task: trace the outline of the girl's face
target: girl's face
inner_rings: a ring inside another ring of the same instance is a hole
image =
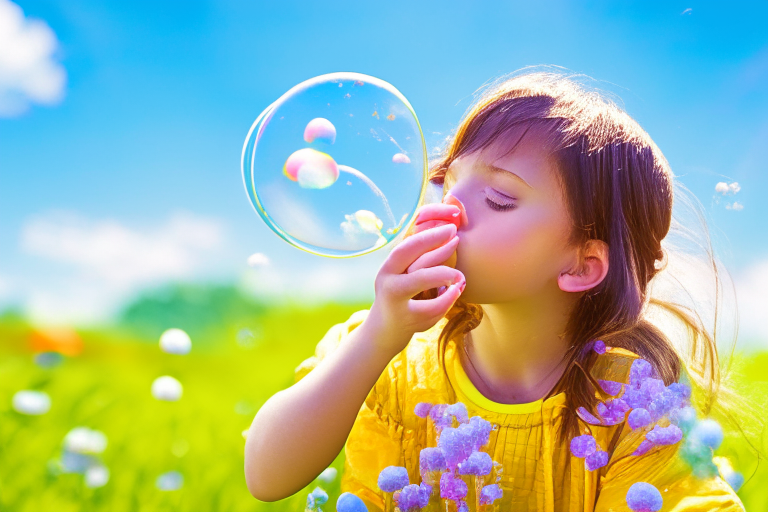
[[[464,301],[479,304],[488,304],[508,302],[521,298],[560,292],[557,279],[560,273],[567,270],[575,261],[576,249],[566,245],[573,228],[557,175],[556,164],[542,152],[539,140],[529,132],[513,152],[505,156],[498,143],[478,152],[460,157],[453,162],[446,173],[443,190],[457,197],[465,205],[468,222],[458,230],[459,241],[456,266],[466,277],[466,287],[462,295]]]

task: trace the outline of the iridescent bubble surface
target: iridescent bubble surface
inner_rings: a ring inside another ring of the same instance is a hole
[[[254,123],[246,139],[242,156],[242,169],[245,188],[254,209],[274,232],[292,245],[311,253],[332,257],[347,257],[365,254],[387,244],[410,227],[417,207],[426,202],[427,184],[427,152],[420,125],[408,100],[391,84],[374,77],[357,73],[344,72],[318,76],[295,86],[264,110]]]

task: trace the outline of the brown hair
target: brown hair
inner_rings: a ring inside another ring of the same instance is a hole
[[[703,392],[703,397],[696,407],[705,416],[717,405],[732,420],[731,409],[744,410],[745,402],[723,383],[714,332],[709,334],[699,314],[681,304],[649,296],[649,282],[668,265],[668,249],[661,247],[673,221],[674,177],[663,154],[640,125],[614,103],[563,72],[539,71],[502,77],[472,104],[441,152],[430,164],[429,182],[440,186],[450,164],[458,157],[484,149],[501,138],[513,149],[531,129],[545,135],[545,149],[556,161],[559,177],[573,223],[570,243],[577,247],[593,238],[606,242],[609,248],[609,271],[601,283],[582,294],[571,311],[565,333],[570,347],[563,358],[569,362],[563,376],[550,395],[567,389],[566,409],[559,442],[579,434],[576,411],[581,406],[594,413],[601,390],[588,375],[597,355],[590,347],[593,340],[603,340],[607,346],[626,348],[648,361],[666,385],[680,380],[683,369],[696,397]],[[446,341],[452,338],[463,344],[464,335],[479,325],[483,316],[482,306],[458,299],[445,316],[448,320],[439,337],[438,348],[443,368]],[[679,347],[645,315],[651,305],[672,314],[687,330],[687,346]],[[707,232],[709,263],[718,274]],[[437,291],[429,289],[414,298],[434,298]]]

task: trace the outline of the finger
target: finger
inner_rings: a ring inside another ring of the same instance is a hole
[[[456,234],[458,228],[453,224],[445,224],[413,235],[405,238],[392,250],[382,266],[381,271],[392,274],[403,274],[410,265],[420,256],[426,252],[436,248],[448,241]]]
[[[439,247],[422,255],[413,263],[407,268],[407,273],[411,273],[423,268],[435,266],[440,264],[446,261],[456,249],[459,240],[459,236],[455,236],[449,241],[440,247]]]
[[[419,300],[410,299],[408,305],[410,312],[420,316],[441,317],[450,309],[461,294],[463,290],[463,283],[457,283],[447,287],[444,293],[433,299]]]
[[[423,291],[464,281],[464,275],[459,271],[453,268],[442,265],[421,269],[409,274],[405,274],[390,276],[393,288],[392,293],[399,296],[406,296],[410,298]]]

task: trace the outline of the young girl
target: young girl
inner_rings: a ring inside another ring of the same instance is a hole
[[[684,381],[707,392],[698,415],[706,415],[712,404],[719,363],[714,339],[682,307],[653,301],[681,319],[694,335],[690,353],[677,350],[669,337],[647,319],[649,281],[662,270],[666,255],[661,245],[672,223],[673,176],[663,154],[639,125],[624,112],[566,76],[550,73],[530,73],[511,77],[491,88],[471,107],[441,157],[431,167],[429,180],[462,202],[466,211],[458,230],[451,224],[427,229],[406,238],[392,250],[376,277],[374,305],[330,329],[312,356],[296,369],[296,384],[270,398],[255,417],[246,442],[245,472],[249,490],[259,500],[274,501],[295,493],[314,479],[336,456],[347,441],[341,488],[362,498],[371,512],[384,509],[384,496],[376,481],[386,466],[405,466],[411,483],[420,483],[419,452],[433,443],[425,419],[415,413],[417,403],[465,403],[469,413],[498,425],[484,450],[502,465],[501,496],[493,508],[505,511],[627,511],[627,492],[638,481],[650,483],[662,494],[664,511],[745,510],[737,494],[721,477],[697,478],[677,453],[681,444],[655,445],[640,455],[634,454],[654,425],[633,429],[623,420],[615,424],[595,424],[596,404],[612,397],[598,384],[601,380],[629,384],[632,362],[643,357],[665,385]],[[570,449],[571,438],[588,433],[609,456],[606,464],[592,471]],[[422,206],[419,215],[455,216],[460,208],[445,203]],[[455,250],[456,268],[441,265]],[[595,350],[600,339],[609,349]],[[449,286],[439,297],[436,288]]]

